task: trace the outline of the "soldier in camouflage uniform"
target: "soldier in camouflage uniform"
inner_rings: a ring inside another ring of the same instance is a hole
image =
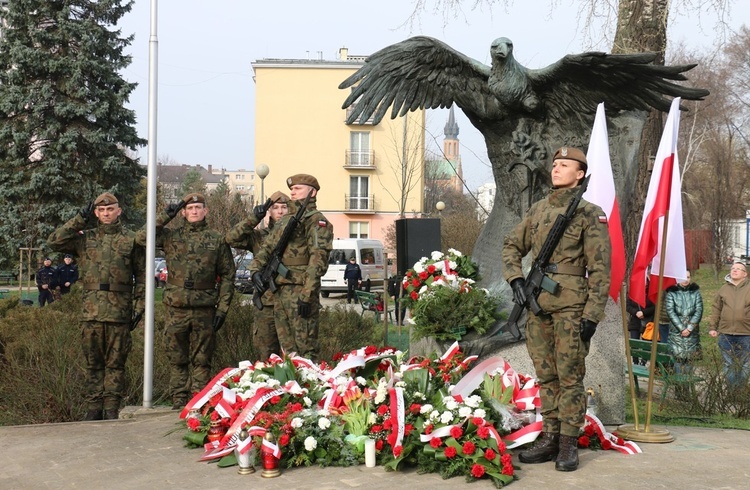
[[[251,251],[255,257],[258,253],[263,242],[280,219],[288,213],[288,207],[289,197],[282,192],[278,191],[270,196],[270,207],[266,209],[265,203],[255,207],[252,214],[245,220],[239,223],[226,234],[226,242],[232,247]],[[280,354],[281,351],[274,320],[274,295],[268,290],[261,299],[265,309],[255,311],[252,336],[254,349],[259,360],[266,361],[271,354]],[[261,228],[257,227],[263,219],[268,212],[268,226]]]
[[[211,379],[211,363],[216,344],[216,332],[222,327],[228,311],[234,291],[235,266],[230,248],[221,234],[208,228],[205,218],[208,212],[203,194],[193,193],[184,197],[182,201],[169,205],[165,211],[158,216],[156,224],[156,246],[164,251],[169,273],[163,294],[163,302],[165,306],[165,337],[166,351],[170,365],[170,388],[174,410],[182,409],[186,404],[191,393],[201,390]],[[186,219],[176,228],[164,228],[179,213]],[[146,228],[138,231],[137,240],[140,245],[146,246]],[[190,374],[192,364],[192,380]]]
[[[307,197],[311,196],[303,216],[282,256],[282,262],[289,271],[288,277],[277,276],[275,280],[279,287],[275,295],[274,317],[277,333],[282,349],[287,353],[296,352],[300,355],[313,359],[318,358],[318,322],[320,307],[319,293],[321,276],[326,272],[328,265],[328,257],[332,248],[333,228],[323,214],[316,209],[316,196],[320,187],[316,178],[306,174],[297,174],[287,179],[287,184],[291,192],[291,201],[289,205],[289,213],[273,229],[251,264],[252,279],[256,286],[261,286],[260,272],[268,261],[274,248],[279,241],[287,225]]]
[[[47,242],[52,249],[69,253],[77,257],[83,285],[83,311],[81,317],[83,349],[86,360],[86,378],[88,410],[84,420],[116,419],[121,401],[126,388],[125,367],[127,357],[131,349],[131,331],[136,325],[137,313],[143,312],[145,291],[145,258],[144,249],[136,245],[134,232],[124,229],[119,218],[122,210],[115,196],[109,193],[103,193],[57,230],[50,235]],[[90,229],[88,223],[93,213],[98,219],[97,225]]]
[[[519,458],[523,463],[539,463],[555,459],[557,471],[575,471],[578,465],[577,438],[585,422],[586,396],[584,389],[585,359],[597,324],[603,318],[610,282],[610,243],[605,215],[600,207],[582,200],[551,258],[548,276],[559,284],[558,293],[552,294],[543,290],[537,300],[545,313],[538,316],[529,314],[526,330],[527,346],[541,389],[543,432],[532,448],[520,453]],[[502,254],[506,279],[511,285],[516,303],[523,304],[525,300],[521,260],[529,252],[536,258],[557,217],[565,212],[587,170],[586,157],[580,149],[562,147],[554,154],[551,173],[553,188],[549,196],[531,206],[525,217],[505,239]]]

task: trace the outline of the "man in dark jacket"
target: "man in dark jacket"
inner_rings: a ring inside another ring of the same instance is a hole
[[[350,304],[353,299],[356,303],[355,291],[361,283],[362,278],[360,266],[356,263],[356,259],[353,255],[349,260],[349,262],[346,266],[344,273],[344,278],[347,282],[347,303]]]
[[[50,257],[45,257],[43,265],[36,273],[35,278],[39,293],[39,306],[44,307],[46,303],[52,303],[54,299],[52,292],[57,286],[57,271],[52,267],[52,263]]]
[[[78,281],[79,275],[78,266],[72,263],[72,254],[65,254],[64,259],[64,263],[57,267],[57,273],[58,285],[60,289],[60,294],[66,294],[70,292],[70,289],[74,283]]]

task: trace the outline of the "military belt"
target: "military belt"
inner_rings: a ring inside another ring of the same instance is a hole
[[[168,276],[167,283],[177,287],[194,290],[208,290],[215,289],[216,283],[215,281],[192,281],[188,280],[184,281],[179,281]]]
[[[577,276],[586,276],[586,268],[569,264],[559,264],[549,263],[545,269],[545,273],[561,274]]]
[[[85,290],[94,290],[116,292],[131,292],[134,287],[131,285],[109,283],[98,283],[100,284],[85,283],[83,286]]]
[[[300,256],[298,257],[287,258],[283,259],[283,264],[286,266],[291,266],[308,265],[309,261],[309,256]]]

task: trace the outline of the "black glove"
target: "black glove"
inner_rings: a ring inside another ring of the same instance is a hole
[[[298,313],[300,317],[305,319],[310,317],[312,313],[312,304],[298,300],[297,304],[298,308]]]
[[[166,213],[170,218],[174,218],[178,213],[186,204],[183,200],[181,200],[176,203],[172,203],[167,206],[165,212],[166,210]]]
[[[129,328],[131,332],[136,328],[142,319],[144,314],[144,312],[143,311],[139,311],[133,318],[132,320]]]
[[[524,285],[524,280],[520,278],[517,278],[511,281],[510,285],[513,291],[513,298],[514,302],[520,306],[524,305],[526,302],[526,295],[523,287]]]
[[[218,332],[220,330],[223,325],[225,321],[225,316],[217,313],[214,318],[213,324],[213,328],[214,332]]]
[[[88,221],[91,217],[96,206],[95,205],[94,201],[93,200],[87,204],[80,209],[79,213],[82,218],[86,221]]]
[[[253,285],[256,291],[263,291],[266,289],[261,276],[261,274],[259,271],[252,274],[251,279]]]
[[[253,213],[259,221],[263,219],[266,215],[268,210],[272,205],[273,203],[269,197],[264,204],[258,205],[253,208]]]
[[[589,342],[595,333],[596,331],[597,324],[590,320],[582,319],[581,322],[581,339],[585,342]]]

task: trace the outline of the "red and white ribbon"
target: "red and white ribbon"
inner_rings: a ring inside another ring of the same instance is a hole
[[[404,406],[403,389],[399,387],[389,389],[391,419],[393,423],[392,428],[393,426],[392,432],[396,432],[396,438],[393,445],[394,455],[396,457],[395,448],[401,445],[404,436],[405,424],[405,417]]]
[[[243,370],[239,368],[226,368],[218,374],[199,393],[195,395],[185,407],[180,414],[180,418],[184,419],[191,409],[199,409],[214,396],[222,391],[224,387],[223,384],[226,380],[242,372]]]
[[[262,441],[262,450],[266,452],[270,452],[272,455],[278,459],[281,457],[281,453],[280,449],[277,444],[269,441],[264,438]]]
[[[623,441],[623,445],[617,444],[621,439],[614,435],[608,432],[599,419],[595,416],[587,413],[585,417],[587,422],[591,424],[597,436],[602,444],[604,440],[609,440],[611,444],[611,449],[612,449],[624,454],[632,454],[641,453],[642,451],[638,445],[631,441]]]

